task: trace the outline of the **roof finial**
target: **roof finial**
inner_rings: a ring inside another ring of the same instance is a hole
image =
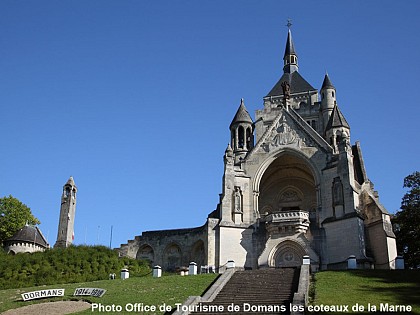
[[[292,26],[291,20],[292,19],[288,18],[286,26],[287,26],[290,31],[290,29],[291,25]]]

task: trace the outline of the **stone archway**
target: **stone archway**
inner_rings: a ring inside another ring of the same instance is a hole
[[[148,261],[150,266],[153,266],[155,258],[154,252],[153,248],[149,245],[145,244],[146,245],[142,245],[137,252],[136,257],[137,260],[143,259]]]
[[[304,158],[290,152],[284,152],[271,162],[271,163],[264,171],[260,181],[258,189],[259,193],[258,207],[259,212],[262,217],[269,214],[274,213],[287,211],[300,210],[308,211],[313,208],[313,204],[317,204],[317,194],[316,190],[317,182],[312,168],[309,162]]]
[[[175,243],[171,243],[173,244],[168,245],[165,250],[163,254],[163,266],[164,270],[171,271],[175,271],[176,269],[177,268],[181,266],[182,262],[182,253],[181,248]]]
[[[204,242],[201,240],[197,240],[192,247],[191,256],[191,261],[196,263],[198,268],[199,271],[200,269],[200,267],[205,265],[206,258],[205,255],[205,251]]]
[[[285,240],[277,245],[273,250],[270,258],[269,259],[269,267],[297,267],[302,265],[303,256],[307,255],[306,251],[301,245],[294,241],[289,240]]]

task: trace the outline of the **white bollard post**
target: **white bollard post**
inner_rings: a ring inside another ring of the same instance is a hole
[[[153,267],[153,277],[161,277],[162,275],[162,270],[161,266],[157,265]]]
[[[353,255],[352,255],[348,257],[347,262],[347,269],[357,269],[357,264],[356,257]]]
[[[121,279],[124,280],[129,278],[129,273],[128,269],[122,269],[121,272]]]
[[[235,262],[232,260],[228,260],[227,264],[226,265],[226,269],[230,269],[235,268]]]
[[[395,262],[395,269],[401,269],[401,270],[405,269],[404,263],[404,259],[403,256],[397,256]]]
[[[302,264],[305,265],[310,265],[310,257],[308,255],[304,255],[306,256],[303,256],[303,260]]]
[[[188,275],[197,275],[197,263],[193,262],[190,262],[189,266]]]

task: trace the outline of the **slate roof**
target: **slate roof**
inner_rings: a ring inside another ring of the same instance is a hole
[[[321,89],[327,88],[331,88],[335,89],[335,88],[330,79],[327,73],[324,78],[324,79]]]
[[[295,71],[291,73],[284,73],[280,79],[267,95],[268,97],[273,96],[279,96],[283,95],[282,83],[285,81],[289,82],[290,88],[290,92],[291,94],[310,91],[316,91],[316,89],[309,84],[297,71]]]
[[[231,126],[236,123],[243,122],[253,124],[253,122],[248,112],[245,107],[243,99],[241,99],[241,103],[230,125]]]
[[[337,127],[344,127],[350,129],[350,127],[343,115],[339,109],[337,105],[335,105],[333,111],[327,124],[326,129],[327,130]]]
[[[49,245],[46,240],[42,233],[38,228],[39,227],[34,227],[29,225],[25,225],[25,226],[15,233],[12,237],[8,238],[5,242],[19,242],[34,243],[40,246],[45,248],[49,247]]]
[[[290,29],[289,28],[286,44],[284,56],[285,57],[289,55],[293,54],[297,56],[297,54],[295,50]]]

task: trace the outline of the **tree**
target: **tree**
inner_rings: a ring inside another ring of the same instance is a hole
[[[397,246],[399,253],[403,254],[406,264],[412,268],[420,268],[420,172],[416,171],[404,179],[404,187],[409,189],[407,193],[403,196],[400,211],[397,212],[394,218],[395,233],[397,238]]]
[[[29,224],[40,224],[40,222],[37,218],[32,215],[30,208],[17,199],[10,195],[7,197],[0,198],[0,245],[6,239],[14,235],[20,228],[24,227],[26,223]]]

